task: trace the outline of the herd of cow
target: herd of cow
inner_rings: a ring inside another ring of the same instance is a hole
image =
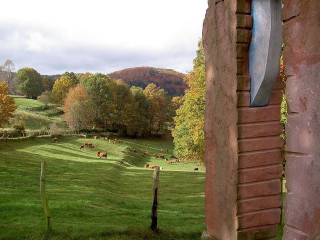
[[[154,156],[156,158],[160,158],[164,159],[166,163],[171,165],[172,163],[172,161],[168,160],[169,159],[164,156],[166,155],[159,155],[155,153]],[[122,143],[124,142],[122,140],[118,141],[117,139],[112,140],[107,137],[104,137],[104,140],[109,141],[109,143],[111,143],[116,144],[117,142]],[[79,149],[84,149],[85,147],[86,146],[90,148],[94,148],[94,146],[92,143],[88,142],[87,142],[79,147],[81,148]],[[101,152],[97,151],[96,153],[97,157],[102,158],[102,157],[107,158],[107,152]],[[164,168],[157,165],[151,165],[147,163],[144,167],[153,169],[158,167],[161,169],[163,169]],[[174,156],[171,156],[174,162],[178,163],[180,162],[179,159]],[[146,151],[142,153],[139,154],[142,156],[149,155],[149,152],[147,148]],[[58,142],[58,141],[57,137],[56,137],[52,139],[53,144],[54,143]],[[165,152],[164,151],[168,152],[168,149],[161,149],[161,152]],[[99,137],[97,136],[93,136],[93,139],[98,139]],[[198,171],[198,168],[194,168],[194,171]],[[88,136],[84,135],[80,135],[85,138]],[[134,142],[136,142],[136,139],[134,139]]]

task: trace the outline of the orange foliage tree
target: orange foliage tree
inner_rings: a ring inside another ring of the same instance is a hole
[[[88,94],[85,88],[81,85],[77,85],[76,87],[70,89],[65,99],[64,108],[64,117],[66,121],[70,128],[77,130],[84,129],[90,129],[93,125],[94,115],[93,106]]]
[[[0,127],[3,127],[3,124],[6,123],[8,124],[9,123],[9,119],[13,117],[13,114],[16,109],[16,106],[13,98],[9,96],[8,97],[9,90],[8,86],[5,82],[1,82],[0,85]]]

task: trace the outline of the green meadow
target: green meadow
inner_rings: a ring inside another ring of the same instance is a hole
[[[96,139],[89,138],[85,139],[77,136],[58,137],[58,143],[52,143],[52,138],[46,137],[0,140],[0,239],[151,239],[200,239],[201,233],[205,229],[204,206],[204,168],[192,163],[177,163],[167,164],[164,159],[155,158],[153,154],[164,154],[169,160],[173,153],[172,139],[129,139],[123,138],[123,143],[112,144],[102,138]],[[151,219],[153,169],[144,168],[146,163],[164,167],[160,172],[158,223],[159,232],[154,233],[149,230]],[[40,161],[46,161],[46,192],[52,217],[52,233],[45,235],[45,219],[39,191]],[[96,151],[109,153],[107,159],[96,157]],[[79,148],[86,142],[91,142],[96,148]],[[141,156],[144,151],[149,151],[149,155]],[[199,171],[193,171],[195,167],[199,167]]]

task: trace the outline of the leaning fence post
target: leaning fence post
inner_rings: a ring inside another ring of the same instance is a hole
[[[42,200],[42,204],[44,208],[44,212],[46,219],[46,228],[47,232],[51,231],[52,228],[51,223],[51,217],[49,209],[48,201],[45,192],[45,166],[46,164],[43,160],[41,163],[40,186],[40,195]]]
[[[158,201],[158,195],[159,181],[159,177],[160,169],[161,168],[157,167],[155,169],[154,167],[153,184],[153,202],[151,216],[151,225],[150,227],[152,231],[155,231],[157,228],[157,219]]]

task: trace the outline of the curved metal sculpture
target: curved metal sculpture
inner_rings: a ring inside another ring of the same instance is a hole
[[[249,52],[249,71],[251,78],[251,106],[255,107],[268,106],[269,101],[273,86],[278,76],[279,72],[282,43],[282,23],[280,18],[281,6],[281,0],[252,0],[251,11],[253,19],[252,37]]]

